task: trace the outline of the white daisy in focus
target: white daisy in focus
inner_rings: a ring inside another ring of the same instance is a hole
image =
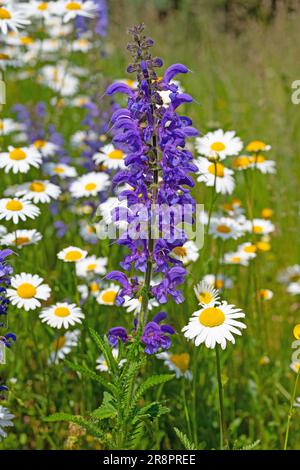
[[[48,157],[55,155],[59,147],[55,144],[51,142],[40,139],[36,140],[32,144],[43,156]]]
[[[96,298],[97,302],[102,305],[107,305],[111,306],[115,305],[115,301],[120,288],[119,286],[112,283],[105,289],[100,291],[97,297]]]
[[[220,301],[220,298],[219,291],[205,281],[203,280],[194,286],[194,291],[199,304],[203,305],[204,306],[213,306]]]
[[[71,246],[68,247],[60,251],[57,255],[58,259],[62,260],[65,262],[76,262],[76,263],[83,260],[87,256],[88,252],[77,247]]]
[[[210,132],[204,136],[196,138],[196,148],[200,155],[214,158],[218,157],[222,160],[228,156],[236,155],[243,149],[243,144],[239,137],[235,136],[235,131],[229,131],[225,132],[221,129],[211,132]]]
[[[0,240],[0,244],[7,246],[13,246],[20,249],[26,246],[38,243],[42,238],[41,233],[34,229],[30,230],[17,230],[11,233],[4,234]]]
[[[129,313],[133,313],[135,315],[139,314],[141,310],[142,304],[142,295],[138,298],[130,298],[126,295],[124,299],[125,301],[123,305],[123,307],[127,309],[125,310]],[[148,308],[150,312],[154,307],[156,307],[159,305],[156,300],[153,298],[148,300]]]
[[[176,259],[181,261],[184,265],[186,265],[191,262],[195,262],[198,259],[199,255],[199,250],[196,244],[192,241],[188,241],[181,246],[174,247],[171,253],[171,256]]]
[[[233,281],[228,277],[221,274],[219,274],[216,276],[213,274],[208,274],[203,277],[203,281],[205,282],[216,289],[221,291],[225,289],[231,289],[233,286]]]
[[[17,148],[10,146],[8,147],[9,152],[0,153],[0,168],[4,168],[5,174],[12,170],[13,174],[22,173],[27,173],[30,169],[31,166],[38,168],[42,162],[42,158],[39,152],[33,146],[29,147],[23,147]]]
[[[21,10],[16,10],[10,6],[6,5],[0,5],[0,29],[2,34],[6,35],[9,30],[16,32],[21,29],[30,24],[30,22],[27,18],[27,16],[25,12]]]
[[[66,178],[70,178],[75,177],[77,176],[77,172],[75,168],[69,165],[61,163],[49,163],[45,164],[44,169],[46,173],[52,176],[58,176],[63,179]]]
[[[223,240],[232,239],[236,239],[240,237],[244,234],[242,229],[240,225],[233,219],[228,217],[212,217],[209,230],[209,233],[212,234],[214,239],[220,238]]]
[[[188,353],[174,354],[165,351],[156,355],[157,358],[164,361],[164,365],[166,365],[170,371],[175,372],[176,378],[178,379],[183,377],[189,380],[192,380],[193,376],[191,371],[189,369],[190,360],[190,356]]]
[[[227,341],[235,343],[234,335],[241,335],[241,330],[246,328],[245,324],[236,320],[245,317],[245,314],[238,308],[224,301],[220,304],[213,307],[205,307],[195,312],[189,321],[189,324],[182,329],[186,338],[194,340],[196,347],[203,343],[208,348],[214,349],[218,343],[225,350]]]
[[[93,1],[88,0],[84,1],[80,0],[74,1],[69,0],[67,1],[60,1],[54,6],[53,11],[59,15],[63,15],[63,22],[66,23],[71,20],[75,19],[78,16],[82,16],[88,18],[93,18],[96,13],[97,7]]]
[[[225,253],[224,258],[224,264],[235,265],[248,266],[249,264],[249,257],[246,253],[239,251],[237,252],[231,252]]]
[[[251,165],[251,167],[256,169],[260,171],[263,174],[275,174],[276,172],[276,163],[275,161],[266,159],[263,155],[258,155],[250,157]]]
[[[42,203],[50,203],[52,198],[53,200],[57,200],[61,193],[61,189],[56,185],[46,180],[38,180],[26,183],[19,186],[15,196],[23,196],[23,200],[32,200],[35,204]]]
[[[71,325],[72,326],[78,323],[82,323],[82,320],[85,316],[80,308],[74,304],[70,304],[66,302],[59,302],[54,305],[50,307],[44,308],[39,316],[44,324],[45,322],[53,328],[57,328],[59,329],[63,327],[66,329]]]
[[[77,276],[84,278],[86,277],[90,277],[96,275],[104,275],[106,272],[106,270],[108,259],[104,257],[105,258],[98,258],[94,255],[92,255],[76,263],[76,272]]]
[[[7,295],[13,305],[20,309],[25,309],[25,311],[34,310],[42,305],[41,304],[40,300],[45,301],[50,297],[51,291],[50,287],[46,284],[43,284],[43,279],[37,275],[28,274],[23,272],[12,277],[11,280],[11,287],[7,289]]]
[[[7,432],[3,429],[7,427],[12,427],[14,426],[12,420],[13,420],[15,416],[9,412],[9,410],[1,405],[0,406],[0,440],[7,437]]]
[[[97,165],[103,165],[107,168],[112,170],[121,169],[125,168],[124,160],[126,156],[123,151],[115,148],[112,144],[108,144],[100,149],[99,153],[94,154],[93,159]]]
[[[70,191],[73,197],[77,198],[86,197],[96,196],[100,192],[104,191],[108,188],[110,184],[110,180],[108,174],[102,173],[90,172],[80,177],[70,185]]]
[[[25,221],[27,218],[34,219],[40,214],[40,209],[34,205],[30,202],[19,198],[7,198],[3,199],[0,199],[0,220],[4,219],[8,221],[11,220],[16,225],[20,220]]]
[[[233,170],[226,168],[222,163],[218,162],[217,163],[211,162],[205,158],[201,157],[194,161],[198,169],[198,175],[197,180],[200,182],[204,182],[206,186],[210,187],[214,187],[216,184],[216,193],[226,194],[230,194],[234,191],[235,184],[233,176]]]
[[[237,252],[240,252],[247,256],[250,259],[252,259],[256,257],[257,253],[257,246],[249,242],[245,242],[237,247]]]
[[[68,331],[64,334],[55,339],[52,344],[52,348],[49,359],[49,363],[58,364],[60,360],[64,360],[65,358],[71,351],[74,348],[78,345],[80,334],[80,330],[74,330],[72,331]]]

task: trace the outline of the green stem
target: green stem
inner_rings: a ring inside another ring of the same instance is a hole
[[[224,446],[226,443],[226,432],[225,421],[224,410],[223,389],[221,373],[221,370],[220,357],[218,344],[215,349],[216,355],[217,377],[218,381],[219,403],[220,428],[220,449],[223,450]]]
[[[214,182],[212,194],[211,202],[209,210],[208,220],[207,229],[207,234],[209,231],[211,219],[212,214],[214,206],[217,196],[216,189],[217,171],[217,162],[215,161],[213,162],[214,166]]]
[[[291,399],[290,405],[287,422],[287,426],[286,430],[284,446],[284,450],[288,450],[287,449],[289,434],[290,427],[292,415],[293,415],[293,411],[296,395],[298,383],[300,375],[300,366],[299,368],[296,377],[293,391]]]

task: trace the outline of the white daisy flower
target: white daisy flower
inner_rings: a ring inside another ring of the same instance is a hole
[[[40,152],[43,156],[48,157],[55,155],[59,147],[55,144],[51,142],[46,141],[41,139],[34,141],[32,145]]]
[[[217,277],[213,274],[208,274],[203,277],[203,281],[205,282],[216,289],[221,291],[225,289],[230,289],[233,287],[233,283],[231,279],[228,277],[218,273]]]
[[[106,257],[102,258],[98,258],[94,255],[92,255],[76,263],[76,272],[77,276],[85,278],[86,277],[94,276],[95,274],[99,275],[103,275],[106,273],[106,269],[108,260]]]
[[[68,0],[66,1],[58,1],[53,11],[59,15],[63,15],[63,22],[66,23],[71,20],[75,19],[78,16],[82,16],[88,18],[92,18],[96,15],[97,7],[93,1],[88,0],[84,1],[80,0],[74,1]]]
[[[199,304],[203,305],[204,306],[213,306],[220,301],[220,298],[219,291],[212,286],[212,285],[207,283],[207,282],[203,280],[194,286],[194,291]]]
[[[38,180],[26,183],[19,186],[15,196],[23,196],[23,200],[32,200],[35,204],[42,203],[50,203],[52,199],[57,200],[61,193],[61,189],[56,185],[46,180]]]
[[[50,17],[50,11],[53,7],[55,2],[43,1],[29,0],[31,1],[27,4],[29,5],[23,4],[22,6],[30,17],[40,18],[47,19]]]
[[[42,158],[39,152],[33,146],[29,147],[25,147],[15,148],[9,145],[9,152],[0,153],[0,168],[4,168],[5,174],[12,170],[13,174],[22,173],[27,173],[30,169],[31,166],[38,168],[42,162]]]
[[[60,251],[57,255],[58,259],[62,260],[65,262],[76,262],[76,263],[83,260],[87,256],[88,252],[77,247],[71,246],[68,247]]]
[[[184,245],[173,248],[171,255],[174,258],[181,261],[184,265],[186,265],[191,262],[195,262],[198,259],[199,255],[199,250],[196,244],[192,241],[187,241]]]
[[[289,266],[285,269],[280,272],[278,276],[278,281],[287,284],[291,282],[300,282],[300,265],[298,264],[294,264],[296,265]]]
[[[258,156],[254,156],[250,157],[251,165],[252,168],[258,169],[261,173],[266,174],[275,174],[276,172],[276,162],[272,160],[268,160],[262,155],[256,155]]]
[[[235,339],[233,334],[242,335],[240,330],[246,328],[245,324],[236,320],[239,318],[244,318],[245,314],[238,308],[224,301],[220,304],[213,307],[205,307],[195,312],[190,319],[189,324],[182,329],[186,338],[194,340],[196,347],[203,343],[208,348],[214,349],[218,343],[222,349],[226,349],[226,342],[229,341],[235,344]]]
[[[9,410],[1,405],[0,406],[0,440],[7,437],[7,432],[3,429],[7,427],[12,427],[14,426],[12,420],[13,420],[15,416],[9,412]]]
[[[233,169],[238,171],[245,170],[249,169],[251,167],[252,161],[250,156],[248,155],[241,155],[234,158],[232,164]]]
[[[126,295],[124,299],[125,301],[123,305],[123,307],[127,309],[125,310],[129,313],[134,313],[132,314],[137,315],[140,313],[142,305],[142,295],[138,298],[131,298],[127,296]],[[148,304],[148,308],[150,312],[154,307],[156,307],[159,305],[156,300],[152,298],[153,299],[149,299]]]
[[[109,368],[106,360],[103,354],[96,360],[96,370],[98,370],[101,372],[109,372]],[[118,348],[112,348],[112,354],[115,359],[119,359],[118,358],[119,353]],[[121,359],[123,360],[118,361],[118,367],[120,368],[126,363],[126,359]]]
[[[44,167],[45,172],[48,174],[52,176],[58,176],[63,179],[66,178],[70,178],[75,177],[77,176],[77,172],[75,168],[66,164],[60,163],[47,163]]]
[[[245,252],[239,251],[237,252],[231,252],[225,253],[224,258],[224,264],[240,265],[244,266],[248,266],[249,264],[249,257]]]
[[[35,244],[39,242],[42,238],[41,233],[34,229],[30,230],[17,230],[14,232],[5,234],[0,240],[0,244],[7,246],[13,246],[19,249],[23,248],[25,246]]]
[[[65,358],[71,351],[74,348],[78,345],[80,334],[80,330],[76,329],[78,330],[69,331],[55,339],[52,344],[52,350],[49,359],[49,363],[58,364],[60,360],[64,360]]]
[[[109,177],[107,174],[103,173],[90,172],[80,177],[70,185],[70,191],[73,197],[78,198],[83,197],[87,197],[96,196],[100,192],[105,191],[109,187],[110,183]]]
[[[87,38],[82,37],[73,41],[72,45],[72,49],[73,51],[88,52],[93,46],[91,41]],[[82,106],[82,103],[81,105],[78,106]]]
[[[254,221],[247,221],[245,225],[246,230],[251,233],[253,233],[257,235],[267,235],[273,232],[274,232],[275,228],[274,224],[268,220],[257,218],[256,218],[252,220]]]
[[[252,259],[256,257],[257,253],[257,247],[256,245],[249,242],[245,242],[237,247],[237,252],[240,252],[244,254],[250,259]]]
[[[112,283],[105,289],[100,291],[96,299],[99,304],[113,306],[111,305],[115,305],[115,300],[120,289],[120,287]]]
[[[63,326],[66,330],[70,325],[73,326],[77,323],[82,323],[82,319],[86,316],[82,312],[81,308],[78,307],[74,304],[70,304],[66,302],[59,302],[54,305],[50,307],[44,308],[39,316],[42,322],[46,322],[50,327],[61,329]]]
[[[257,140],[253,141],[252,141],[247,145],[246,150],[249,152],[257,153],[258,152],[269,151],[271,148],[271,146],[266,144],[263,141]]]
[[[100,149],[99,153],[94,154],[93,159],[97,165],[103,165],[107,168],[112,170],[121,169],[125,168],[124,160],[126,156],[123,151],[115,148],[112,144],[108,144]]]
[[[86,130],[82,131],[78,131],[74,133],[71,137],[71,142],[72,146],[77,147],[77,146],[82,145],[86,143],[86,141],[91,140],[95,141],[98,140],[98,134],[97,134],[93,131],[89,130]]]
[[[8,118],[3,118],[5,119],[0,120],[0,134],[5,135],[7,135],[16,132],[22,131],[24,128],[25,127],[21,124],[17,122],[12,119]]]
[[[206,186],[210,187],[214,187],[216,179],[216,192],[223,194],[230,194],[234,191],[235,184],[233,176],[233,171],[225,167],[222,163],[218,162],[217,163],[211,162],[205,158],[201,157],[194,161],[198,168],[198,172],[199,176],[196,178],[200,182],[204,182]]]
[[[225,132],[221,129],[211,132],[210,132],[204,136],[196,138],[196,148],[200,155],[214,158],[218,157],[222,160],[228,156],[236,155],[243,149],[243,144],[239,137],[235,136],[235,131],[229,131]]]
[[[227,217],[212,217],[209,230],[209,233],[212,234],[215,239],[220,238],[223,240],[232,239],[236,239],[242,236],[244,233],[241,226],[234,219]]]
[[[13,224],[17,224],[20,220],[24,221],[28,218],[35,219],[40,213],[40,209],[34,205],[30,202],[19,198],[7,198],[3,199],[0,199],[0,220],[3,219],[8,220],[6,221],[12,220]]]
[[[100,215],[103,219],[106,225],[110,225],[113,223],[118,227],[121,231],[126,229],[128,222],[125,220],[121,220],[119,221],[117,220],[113,222],[113,212],[116,208],[122,208],[126,209],[127,207],[127,202],[125,199],[121,201],[116,197],[109,197],[106,201],[100,204],[97,209],[97,215]]]
[[[272,291],[269,289],[260,289],[257,293],[258,298],[259,298],[264,301],[272,299],[274,295],[273,291]]]
[[[287,292],[292,295],[299,295],[300,293],[300,281],[296,282],[294,282],[290,283],[287,287]]]
[[[43,284],[43,279],[37,275],[28,274],[23,272],[12,277],[11,280],[11,288],[7,288],[7,295],[13,305],[15,305],[20,309],[25,309],[25,311],[34,310],[42,305],[41,304],[40,300],[46,301],[50,297],[51,291],[50,287],[46,284]]]
[[[59,65],[47,65],[39,70],[40,75],[39,77],[39,81],[50,88],[61,96],[71,96],[75,94],[78,89],[80,84],[79,79],[66,71],[66,67]]]
[[[165,351],[156,355],[157,358],[163,360],[165,365],[167,366],[169,370],[175,373],[177,379],[183,377],[189,380],[192,380],[193,376],[192,372],[188,369],[190,362],[190,356],[188,353],[174,354]]]
[[[16,10],[10,6],[6,5],[0,5],[0,29],[2,34],[6,35],[10,29],[11,30],[17,32],[17,30],[21,28],[21,29],[30,24],[30,22],[27,18],[27,16],[24,11],[20,10]]]

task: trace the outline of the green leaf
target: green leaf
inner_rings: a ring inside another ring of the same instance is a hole
[[[88,421],[84,418],[81,416],[74,415],[65,413],[56,413],[46,418],[45,417],[45,421],[50,422],[57,422],[64,421],[71,422],[80,426],[84,428],[90,434],[94,436],[99,438],[103,437],[103,432],[97,428],[94,424]]]
[[[159,417],[164,414],[168,413],[170,410],[169,408],[162,405],[162,403],[158,402],[153,402],[147,405],[146,405],[139,410],[138,411],[134,420],[133,419],[133,423],[137,420],[147,417],[151,419],[154,419]]]
[[[97,345],[103,354],[108,365],[110,370],[113,372],[117,372],[118,370],[118,365],[115,359],[112,354],[111,348],[106,337],[103,340],[100,336],[95,330],[89,327],[88,329],[91,336],[96,345]]]
[[[176,376],[173,374],[165,374],[163,375],[155,375],[147,379],[141,384],[137,390],[134,399],[135,404],[143,395],[147,390],[151,388],[162,384],[173,379]]]
[[[109,390],[114,394],[116,393],[116,389],[115,385],[112,384],[103,379],[101,376],[85,366],[75,364],[67,360],[65,360],[65,362],[69,368],[76,372],[80,373],[99,383],[105,388]]]
[[[189,438],[181,431],[178,428],[174,427],[174,430],[178,438],[186,450],[197,450],[197,448],[195,444],[189,440]]]
[[[103,401],[100,407],[92,412],[91,415],[92,417],[97,419],[99,420],[111,418],[115,417],[117,413],[117,410],[113,404],[114,398],[110,393],[104,392],[104,396]]]

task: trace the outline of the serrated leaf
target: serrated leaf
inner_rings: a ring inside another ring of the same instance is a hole
[[[147,390],[151,388],[162,384],[173,379],[176,376],[173,374],[166,374],[162,375],[155,375],[146,379],[139,387],[136,392],[134,399],[135,404],[139,399],[140,399]]]
[[[115,394],[117,389],[116,389],[115,385],[112,384],[103,379],[101,376],[85,366],[75,364],[67,360],[65,362],[68,367],[74,371],[82,374],[99,383],[105,388],[109,390],[113,393]]]
[[[174,427],[174,430],[178,438],[186,450],[197,450],[197,448],[195,444],[189,440],[190,439],[186,436],[187,435],[178,429],[179,428]]]
[[[99,420],[111,418],[116,416],[117,414],[117,410],[114,405],[113,402],[114,399],[113,396],[106,392],[104,392],[104,397],[101,405],[98,409],[94,410],[91,414],[92,417],[97,419]]]
[[[111,348],[108,342],[107,338],[103,339],[100,336],[95,330],[89,327],[88,329],[91,336],[94,342],[99,348],[103,354],[108,365],[110,370],[115,373],[118,369],[118,365],[115,359],[112,354]]]

